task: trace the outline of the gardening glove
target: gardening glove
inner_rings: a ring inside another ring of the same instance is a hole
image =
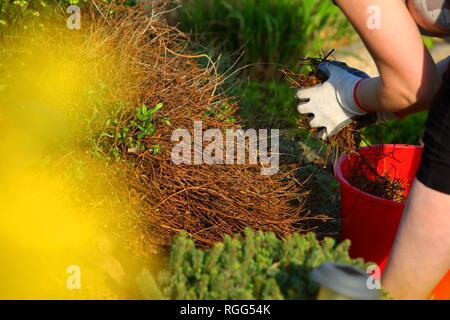
[[[321,84],[312,87],[299,89],[296,94],[297,99],[299,99],[298,110],[301,114],[312,114],[313,117],[309,124],[313,128],[324,128],[318,132],[318,137],[324,140],[336,134],[341,129],[348,124],[357,119],[370,113],[358,105],[354,98],[355,89],[361,80],[369,77],[367,74],[360,70],[349,67],[345,63],[337,61],[321,62],[318,67],[324,74],[328,76],[328,80]],[[397,119],[394,114],[383,112],[377,112],[370,116],[365,117],[365,126],[374,123],[381,123]]]

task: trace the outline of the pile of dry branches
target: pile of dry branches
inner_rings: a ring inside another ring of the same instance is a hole
[[[243,231],[246,227],[274,232],[281,237],[297,232],[311,230],[310,222],[319,218],[308,217],[309,212],[303,205],[307,194],[295,176],[296,165],[282,164],[275,175],[261,175],[261,164],[240,164],[226,165],[222,164],[176,165],[171,161],[171,150],[175,143],[170,140],[175,129],[186,129],[193,134],[194,121],[202,121],[202,130],[217,129],[221,130],[241,128],[236,113],[237,106],[221,93],[220,86],[226,76],[216,73],[216,64],[205,55],[193,55],[186,49],[188,42],[186,36],[175,28],[168,26],[161,16],[162,10],[154,6],[151,15],[137,8],[129,9],[118,7],[111,8],[115,13],[105,18],[103,14],[93,14],[91,25],[96,34],[102,34],[122,61],[119,67],[126,70],[126,90],[130,107],[121,116],[119,124],[114,130],[118,133],[135,118],[136,111],[142,104],[151,107],[162,103],[162,108],[152,115],[153,134],[138,137],[139,131],[136,127],[130,126],[131,136],[147,147],[143,149],[130,148],[115,138],[113,144],[120,152],[122,157],[134,165],[129,171],[128,182],[132,189],[131,195],[142,203],[139,219],[142,240],[162,246],[169,245],[172,237],[182,231],[190,233],[199,246],[206,247],[222,240],[225,236]]]

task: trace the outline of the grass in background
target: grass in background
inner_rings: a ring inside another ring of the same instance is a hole
[[[224,51],[237,58],[244,51],[241,61],[242,65],[257,64],[251,70],[251,78],[255,80],[263,80],[280,79],[277,71],[281,65],[297,68],[300,58],[316,54],[318,51],[331,49],[336,42],[353,34],[352,28],[338,8],[327,0],[184,0],[179,11],[180,28],[184,31],[192,32],[199,42],[209,43],[209,47],[218,52]]]
[[[244,106],[240,111],[240,116],[244,119],[244,123],[248,126],[256,128],[269,124],[271,127],[280,128],[293,128],[298,117],[298,113],[296,110],[294,103],[293,90],[286,85],[275,81],[264,83],[253,81],[242,85],[239,89],[241,92],[239,98],[239,105]]]

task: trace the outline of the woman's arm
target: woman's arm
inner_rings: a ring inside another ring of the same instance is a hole
[[[410,299],[425,298],[430,291],[450,268],[450,146],[448,142],[450,138],[450,67],[443,78],[442,84],[433,100],[425,127],[423,139],[425,145],[422,156],[422,160],[404,212],[388,263],[384,272],[382,282],[384,287],[392,292],[399,299]]]
[[[430,54],[424,45],[419,31],[406,6],[402,0],[336,0],[337,4],[348,18],[359,34],[373,58],[380,73],[380,77],[367,79],[360,84],[357,91],[357,97],[362,106],[368,109],[376,111],[399,112],[406,115],[427,109],[440,83],[440,78],[435,64]],[[370,14],[367,9],[372,6],[378,7],[380,22],[379,28],[369,28],[368,21]]]
[[[432,189],[416,179],[412,187],[396,238],[385,270],[382,279],[382,286],[386,289],[397,299],[426,299],[437,284],[450,268],[450,195]]]
[[[442,73],[448,63],[448,58],[436,66],[422,41],[419,31],[402,0],[340,0],[336,1],[357,30],[375,61],[381,77],[362,81],[357,91],[357,98],[364,107],[377,111],[399,112],[407,114],[423,110],[432,105],[427,122],[424,137],[425,146],[422,162],[415,182],[412,188],[382,281],[384,287],[390,291],[398,299],[424,299],[450,267],[450,146],[448,142],[450,138],[450,69],[444,81],[440,81]],[[379,6],[380,13],[380,29],[370,29],[367,25],[367,8],[371,5]],[[442,84],[441,88],[433,101],[436,90]]]

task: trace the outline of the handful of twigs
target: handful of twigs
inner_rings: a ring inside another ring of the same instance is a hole
[[[358,160],[352,166],[348,177],[347,178],[352,185],[365,192],[386,199],[398,202],[403,202],[406,200],[404,194],[405,189],[401,180],[390,177],[388,174],[379,174],[371,165],[384,158],[384,154],[380,153],[374,155],[378,158],[369,160],[360,152],[360,146],[363,138],[359,130],[371,122],[369,117],[362,117],[345,126],[335,135],[328,138],[325,142],[328,146],[325,154],[330,155],[335,149],[339,153],[342,151],[357,156]],[[307,74],[301,74],[285,69],[280,70],[293,89],[305,88],[317,85],[326,81],[327,77],[318,67],[319,64],[328,60],[334,50],[319,58],[306,58],[302,60],[313,69]],[[307,130],[312,134],[317,133],[318,128],[312,128],[309,124],[312,116],[304,115],[297,122],[298,128]]]
[[[328,61],[328,59],[334,50],[333,50],[322,57],[316,58],[307,58],[303,59],[305,63],[311,67],[312,71],[307,74],[301,74],[285,69],[281,69],[280,71],[291,86],[291,88],[295,88],[297,89],[311,87],[326,81],[328,77],[317,67],[320,63]],[[327,150],[327,154],[331,153],[333,149],[340,149],[348,153],[353,154],[357,152],[362,139],[358,129],[362,127],[358,121],[354,121],[343,128],[335,135],[327,139],[325,142],[328,146]],[[308,130],[314,135],[318,130],[317,128],[311,128],[309,124],[311,117],[306,115],[298,120],[297,124],[299,128]]]

